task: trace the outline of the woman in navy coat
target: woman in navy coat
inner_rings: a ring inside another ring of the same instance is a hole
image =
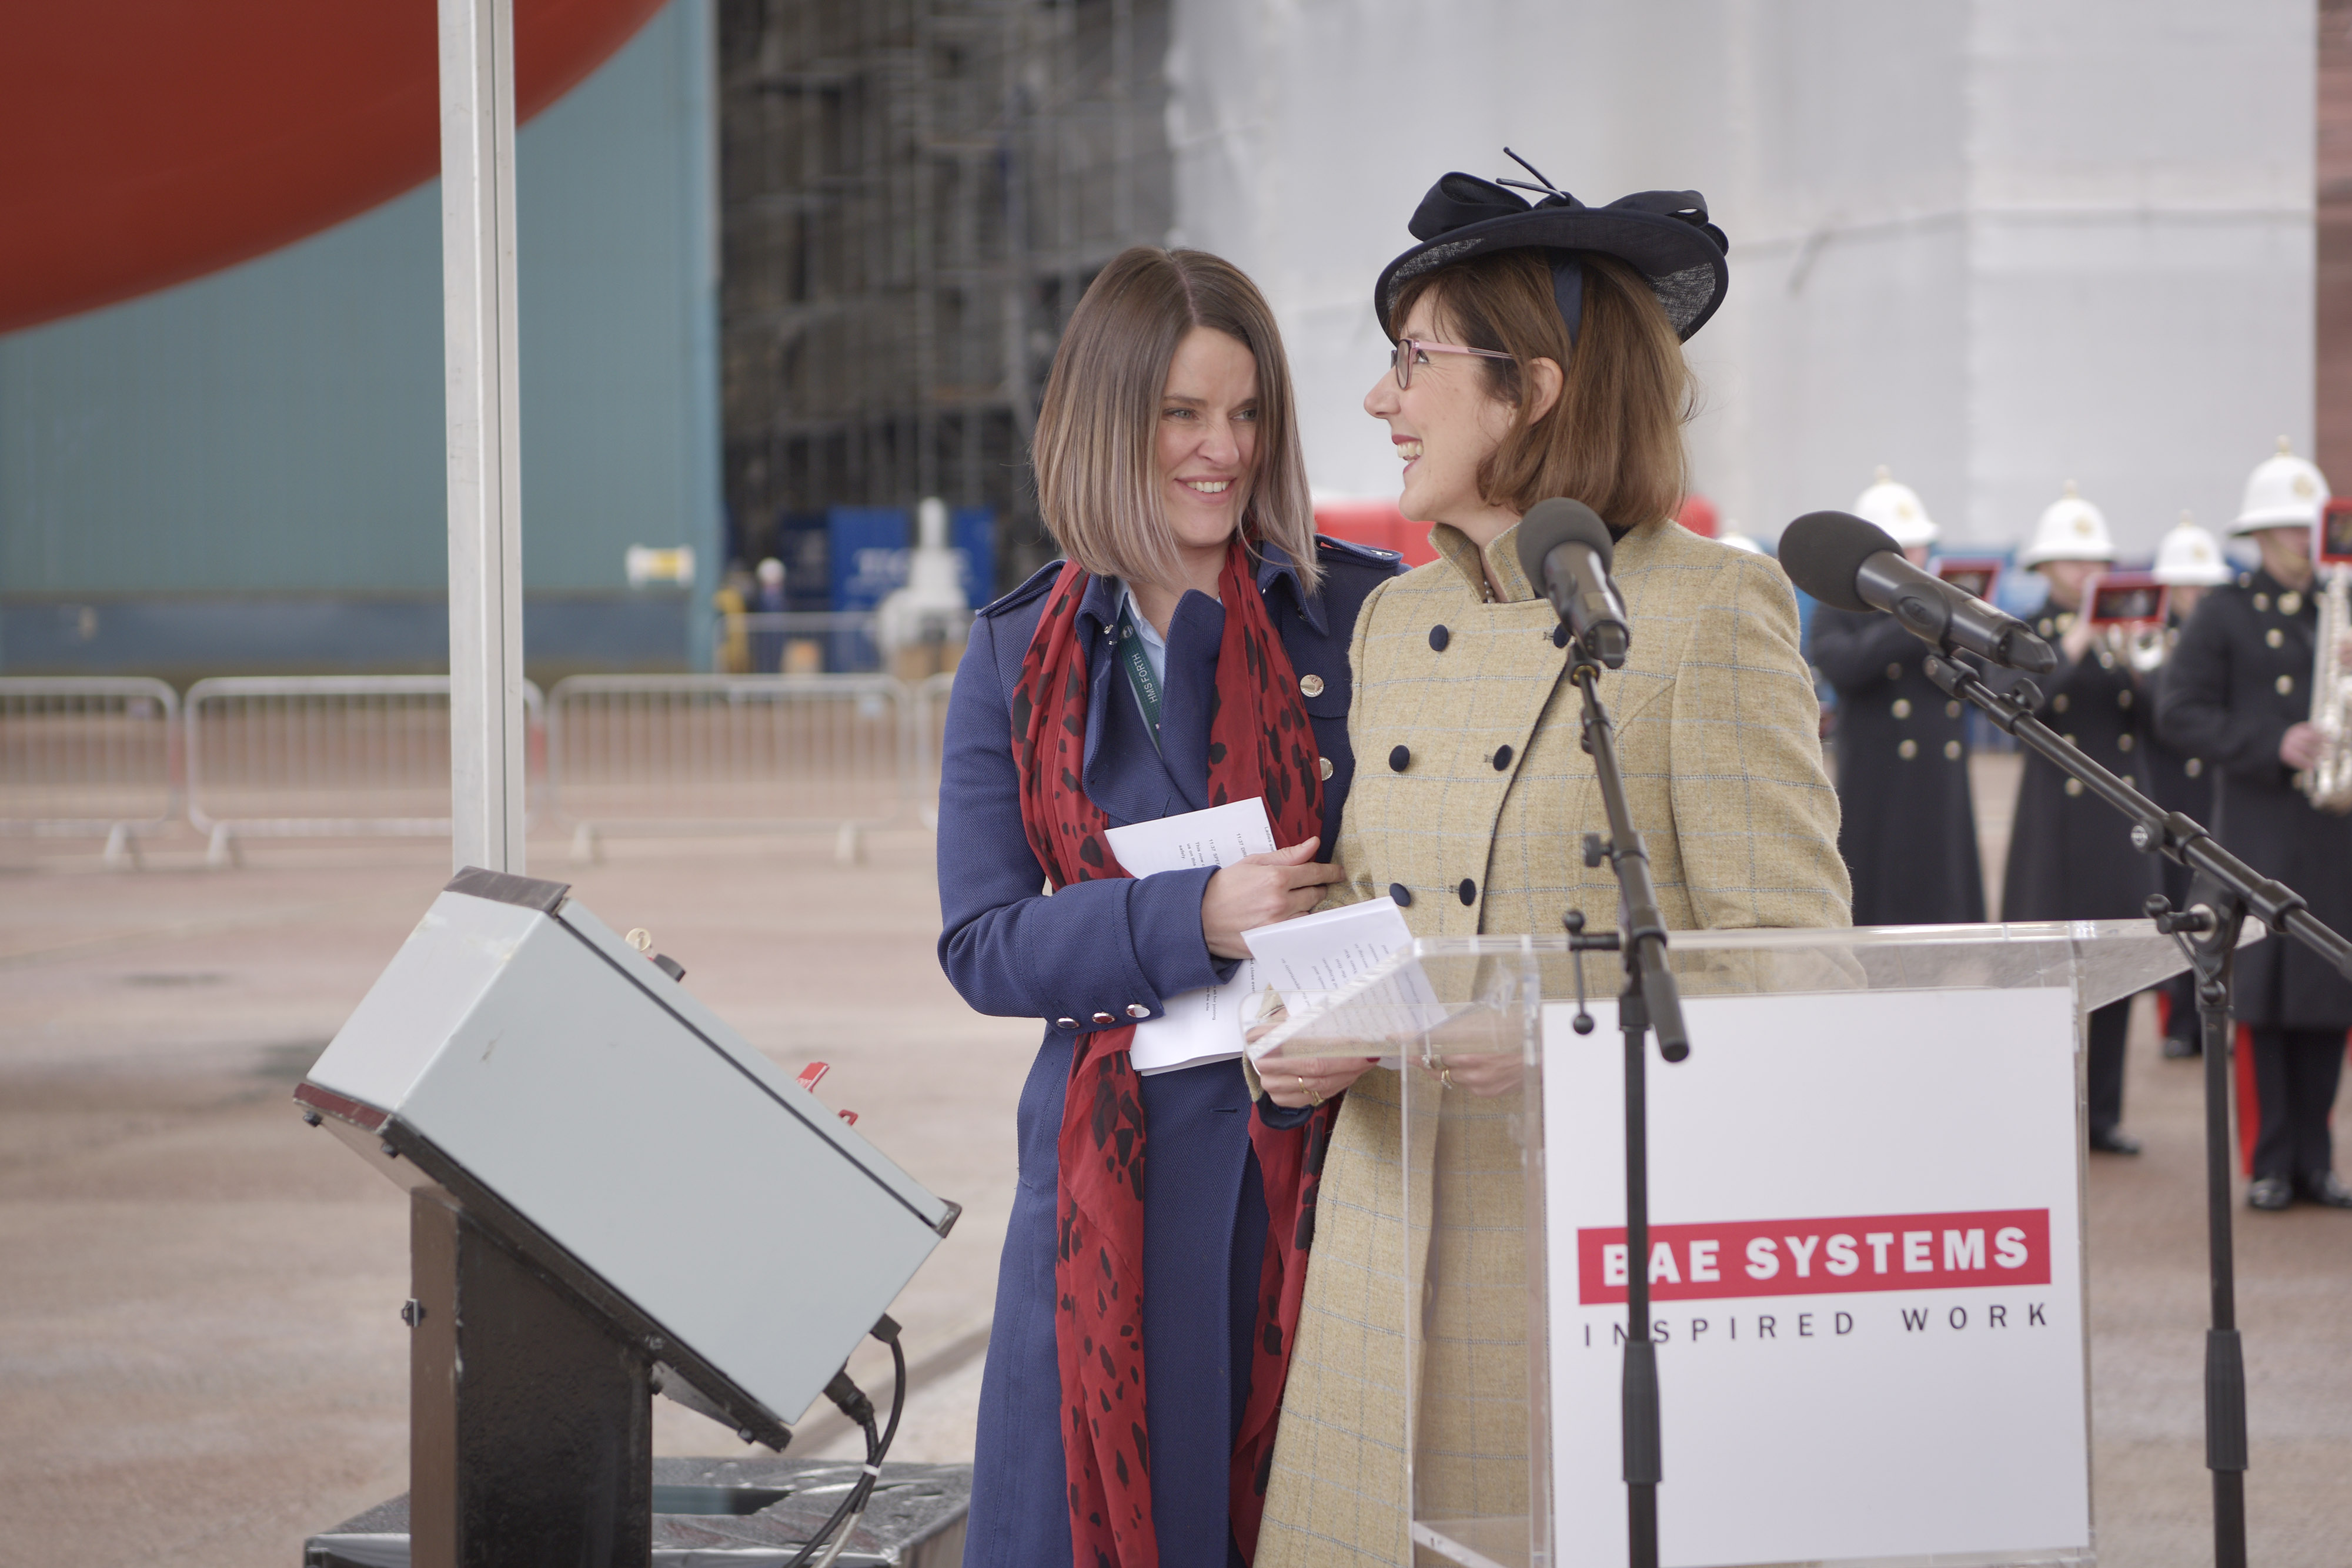
[[[1357,609],[1374,586],[1402,570],[1396,555],[1314,536],[1280,343],[1265,303],[1242,274],[1209,256],[1138,248],[1112,262],[1072,317],[1034,444],[1042,510],[1063,545],[1087,570],[1075,619],[1086,682],[1081,788],[1113,826],[1159,819],[1210,805],[1211,728],[1226,614],[1216,570],[1238,528],[1249,542],[1256,591],[1290,665],[1321,761],[1321,834],[1234,867],[1068,882],[1053,892],[1025,824],[1013,735],[1024,664],[1066,569],[1057,561],[977,615],[955,682],[946,726],[939,829],[942,967],[963,997],[983,1013],[1043,1018],[1045,1032],[1018,1103],[1019,1180],[1005,1244],[982,1391],[966,1564],[1038,1568],[1073,1563],[1071,1501],[1055,1338],[1057,1147],[1075,1048],[1082,1036],[1163,1015],[1170,998],[1230,979],[1246,926],[1309,911],[1336,873],[1327,864],[1350,777],[1348,650]],[[1252,1100],[1239,1061],[1228,1060],[1137,1080],[1150,1142],[1141,1241],[1150,1515],[1162,1564],[1204,1568],[1244,1561],[1228,1511],[1229,1475],[1248,1391],[1268,1208],[1251,1141]],[[1120,457],[1145,448],[1114,423],[1157,415],[1150,466]],[[1269,1106],[1277,1126],[1298,1119]]]

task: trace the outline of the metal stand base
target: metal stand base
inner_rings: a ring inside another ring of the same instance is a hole
[[[747,1456],[738,1458],[664,1458],[654,1460],[655,1529],[652,1568],[708,1568],[719,1562],[742,1568],[784,1568],[863,1472],[857,1463]],[[869,1507],[835,1568],[959,1568],[963,1557],[972,1467],[886,1462]],[[410,1568],[408,1498],[395,1498],[306,1541],[303,1568]]]
[[[641,1568],[651,1562],[653,1495],[649,1361],[599,1326],[565,1293],[528,1268],[467,1217],[446,1192],[430,1186],[412,1190],[411,1521],[416,1568],[505,1568],[529,1563],[579,1564],[583,1568]]]

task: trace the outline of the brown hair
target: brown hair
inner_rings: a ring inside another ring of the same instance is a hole
[[[1240,517],[1245,544],[1277,544],[1288,553],[1309,593],[1320,582],[1313,519],[1286,359],[1271,309],[1251,279],[1227,261],[1201,251],[1136,246],[1115,256],[1091,284],[1065,329],[1035,427],[1031,452],[1043,520],[1069,555],[1090,572],[1133,580],[1172,582],[1179,579],[1178,557],[1159,501],[1157,433],[1170,367],[1181,340],[1195,328],[1213,329],[1240,341],[1256,361],[1257,436]]]
[[[1507,351],[1511,361],[1481,360],[1491,393],[1518,409],[1510,427],[1476,475],[1484,501],[1523,513],[1539,500],[1561,496],[1584,502],[1615,528],[1630,528],[1676,514],[1688,476],[1680,428],[1696,410],[1696,390],[1674,329],[1642,275],[1612,257],[1582,252],[1582,317],[1574,346],[1557,304],[1546,253],[1521,246],[1487,253],[1425,273],[1402,285],[1391,311],[1389,329],[1394,332],[1420,297],[1431,297],[1435,316],[1460,345]],[[1561,393],[1543,417],[1529,419],[1525,366],[1537,358],[1549,358],[1566,369]]]

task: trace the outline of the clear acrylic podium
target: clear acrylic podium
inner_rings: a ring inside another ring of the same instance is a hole
[[[2093,1563],[2082,1216],[2084,1018],[2187,967],[2176,942],[2134,921],[1674,933],[1671,950],[1692,1041],[1689,1060],[1670,1067],[1649,1055],[1650,1281],[1662,1396],[1661,1562],[1669,1568],[1754,1563]],[[1364,1370],[1403,1382],[1405,1485],[1413,1561],[1479,1568],[1611,1568],[1626,1561],[1619,1398],[1625,1275],[1622,1049],[1613,1011],[1622,975],[1612,953],[1571,956],[1564,936],[1423,939],[1336,991],[1291,995],[1286,1018],[1256,1046],[1262,1071],[1287,1058],[1380,1055],[1390,1081],[1369,1080],[1354,1113],[1386,1125],[1391,1175],[1366,1177],[1385,1155],[1350,1168],[1343,1125],[1321,1199],[1379,1209],[1403,1350],[1401,1366]]]

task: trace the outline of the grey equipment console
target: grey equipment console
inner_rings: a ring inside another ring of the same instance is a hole
[[[649,1367],[652,1384],[776,1448],[958,1218],[959,1207],[925,1190],[690,995],[673,974],[619,937],[558,884],[470,868],[448,883],[296,1092],[309,1120],[325,1124],[397,1183],[463,1216]]]

